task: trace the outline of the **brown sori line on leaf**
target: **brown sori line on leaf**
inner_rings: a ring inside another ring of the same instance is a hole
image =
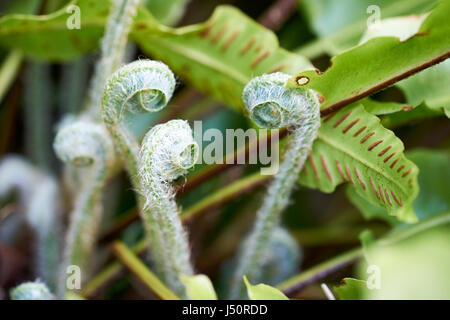
[[[390,161],[388,160],[396,154],[395,152],[386,157],[383,161],[385,163],[388,161]]]
[[[398,173],[406,166],[402,165],[397,169],[397,171]]]
[[[389,144],[389,146],[382,150],[378,155],[379,157],[384,155],[390,148],[391,150],[391,146]]]
[[[237,38],[240,33],[239,29],[233,32],[233,33],[228,39],[221,47],[222,52],[223,51],[226,51],[229,47],[234,41]]]
[[[211,32],[215,24],[216,23],[211,23],[205,30],[201,32],[201,36],[204,38],[207,38]]]
[[[410,169],[407,169],[409,170],[405,172],[402,176],[402,178],[406,177],[408,175],[410,175],[408,174],[412,171],[411,167]]]
[[[327,176],[330,181],[333,182],[333,179],[329,171],[327,166],[326,161],[323,155],[321,155],[321,159],[322,165]]]
[[[324,117],[323,120],[324,123],[328,121],[330,119],[336,115],[336,112],[332,112],[334,113],[331,113]]]
[[[396,197],[395,193],[391,190],[391,193],[394,199],[399,206],[402,206],[402,202],[400,198],[400,200]]]
[[[360,118],[358,118],[352,122],[345,127],[342,132],[344,134],[349,130],[357,123],[360,121]]]
[[[369,138],[375,134],[375,132],[372,132],[366,135],[366,136],[361,139],[360,143],[362,144],[366,142]]]
[[[268,72],[269,73],[273,73],[282,71],[285,67],[285,65],[281,65],[277,67]]]
[[[380,197],[383,203],[385,203],[385,199],[384,198],[382,188],[380,184],[378,187]]]
[[[388,194],[387,190],[386,189],[384,190],[386,198],[389,204],[392,206],[392,203]]]
[[[369,181],[372,189],[377,199],[380,199],[378,193],[371,177],[369,177]]]
[[[352,136],[356,137],[363,131],[368,127],[364,126],[362,127]]]
[[[383,142],[383,140],[379,140],[373,143],[373,144],[368,147],[368,151],[370,151],[381,143]]]
[[[345,182],[348,180],[345,177],[343,172],[339,161],[337,159],[336,161],[336,166],[340,176],[343,182]]]
[[[255,39],[253,37],[247,44],[240,52],[241,55],[245,55],[251,48],[254,44],[255,43]]]
[[[346,171],[348,179],[351,183],[352,184],[354,184],[351,174],[350,170],[347,166],[346,169]]]
[[[366,190],[366,187],[364,182],[363,182],[358,169],[355,166],[354,170],[358,180],[364,190]]]
[[[214,37],[212,40],[213,43],[217,43],[223,36],[228,28],[228,24],[225,24],[218,32]]]
[[[398,158],[394,160],[390,166],[391,169],[394,167],[397,162],[398,162],[399,158]],[[387,161],[386,159],[385,163]]]
[[[259,65],[262,61],[268,57],[270,53],[268,52],[270,51],[266,51],[262,54],[252,62],[251,67],[254,68],[258,66],[256,65]]]
[[[333,126],[333,128],[335,128],[339,126],[351,113],[351,111],[347,113],[340,118]]]
[[[314,161],[313,156],[312,158],[311,153],[308,157],[308,159],[313,170],[315,176],[318,181],[320,180],[320,178],[317,171]]]

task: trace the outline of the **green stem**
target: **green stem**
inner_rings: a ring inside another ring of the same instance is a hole
[[[24,115],[25,121],[25,141],[27,152],[33,163],[42,169],[49,171],[52,166],[51,161],[51,123],[52,106],[54,101],[52,100],[53,84],[50,75],[50,66],[36,62],[31,62],[27,64],[26,76],[25,97],[24,101],[25,105]]]
[[[23,53],[17,50],[14,50],[6,57],[0,69],[0,103],[10,87],[16,76],[23,59]]]
[[[162,299],[167,300],[179,300],[179,297],[176,295],[161,282],[145,265],[134,253],[121,242],[116,242],[113,246],[114,252],[120,261],[132,272],[154,293]]]
[[[89,66],[87,57],[83,57],[78,60],[64,65],[62,69],[62,79],[60,88],[59,101],[58,106],[59,104],[60,113],[65,115],[66,113],[76,114],[81,108],[85,94],[86,86],[86,81],[88,77],[88,68]]]
[[[121,272],[123,268],[121,261],[115,261],[110,264],[94,277],[82,288],[81,295],[85,297],[90,297],[99,292],[100,288],[104,287],[106,283],[110,282],[111,280],[116,278]],[[132,251],[135,255],[141,254],[148,246],[148,241],[143,240],[133,246]]]

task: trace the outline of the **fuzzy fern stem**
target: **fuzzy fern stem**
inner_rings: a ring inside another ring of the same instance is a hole
[[[190,260],[188,241],[182,226],[177,205],[174,199],[175,193],[170,182],[185,174],[189,168],[193,167],[199,155],[199,148],[192,135],[192,131],[187,121],[179,120],[173,120],[166,123],[154,126],[145,136],[140,153],[140,160],[139,175],[141,182],[141,192],[146,200],[144,208],[144,217],[149,239],[151,244],[151,251],[158,273],[166,284],[179,296],[184,297],[185,293],[184,286],[180,280],[180,275],[191,275],[193,272]]]
[[[55,290],[57,285],[57,275],[59,270],[60,254],[60,241],[62,218],[62,211],[61,196],[59,192],[59,186],[54,178],[41,172],[24,159],[18,156],[9,155],[2,160],[0,164],[0,198],[4,197],[13,190],[17,190],[19,195],[19,201],[23,207],[25,214],[25,220],[32,230],[35,239],[33,251],[37,253],[34,258],[34,267],[35,275],[47,284],[51,290]]]
[[[70,265],[77,265],[82,271],[82,276],[84,280],[89,271],[89,263],[91,258],[102,213],[101,196],[110,169],[114,162],[114,147],[106,129],[101,125],[83,120],[67,124],[59,130],[54,143],[54,148],[57,155],[61,160],[77,169],[81,178],[78,192],[70,220],[64,251],[63,267],[61,271],[61,277],[59,293],[63,295],[65,291],[66,268]]]
[[[250,281],[258,280],[261,272],[261,262],[263,258],[263,253],[269,242],[272,234],[279,222],[279,217],[288,204],[292,190],[307,156],[312,148],[312,144],[316,137],[320,122],[320,110],[317,96],[314,91],[306,89],[290,89],[284,87],[284,83],[289,79],[288,75],[281,73],[275,73],[254,78],[246,86],[243,93],[243,99],[251,117],[258,126],[270,129],[288,127],[292,129],[288,147],[284,155],[284,159],[274,179],[268,189],[261,208],[257,213],[255,225],[239,251],[238,264],[231,285],[230,298],[234,299],[246,297],[241,278],[246,274]]]
[[[111,0],[112,4],[110,10],[107,23],[101,45],[101,57],[100,61],[96,66],[90,89],[87,111],[91,119],[97,120],[100,118],[99,107],[102,99],[104,86],[107,80],[110,76],[120,65],[123,61],[126,46],[129,33],[131,29],[134,18],[141,0]]]

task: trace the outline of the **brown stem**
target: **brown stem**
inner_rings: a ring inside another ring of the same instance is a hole
[[[279,0],[275,2],[259,17],[258,22],[262,25],[271,30],[275,31],[279,30],[284,23],[292,16],[296,9],[297,0]]]

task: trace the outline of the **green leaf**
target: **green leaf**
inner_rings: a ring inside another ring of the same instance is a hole
[[[361,242],[363,250],[368,250],[375,242],[375,237],[372,231],[370,230],[365,230],[360,233],[359,238]]]
[[[398,112],[387,114],[381,119],[381,122],[384,127],[391,128],[396,128],[414,121],[419,119],[423,119],[435,117],[444,115],[443,110],[428,107],[428,106],[422,103],[411,110],[405,109]]]
[[[396,86],[403,90],[406,96],[408,103],[412,106],[417,106],[423,104],[432,109],[444,109],[447,116],[450,116],[450,95],[448,91],[450,84],[450,59],[440,64],[427,69],[409,78],[399,82]],[[380,21],[376,27],[369,28],[364,35],[361,42],[365,42],[373,38],[383,36],[393,36],[397,37],[402,41],[412,36],[418,32],[421,24],[426,17],[426,14],[421,16],[410,16],[393,18]]]
[[[364,98],[366,99],[362,99],[358,102],[363,105],[365,110],[370,113],[376,115],[382,115],[394,113],[401,111],[403,111],[410,110],[413,106],[408,105],[403,103],[391,102],[383,102],[374,100],[369,98]]]
[[[448,164],[450,163],[450,153],[447,151],[435,151],[420,149],[407,152],[407,157],[417,165],[420,171],[418,178],[419,187],[420,191],[413,203],[414,210],[419,220],[424,220],[440,214],[444,212],[450,211],[450,198],[448,195],[450,187],[450,168]],[[383,219],[387,218],[387,213],[385,208],[372,204],[352,190],[348,189],[346,193],[350,200],[362,213],[366,219],[378,218]],[[392,224],[396,224],[390,219],[387,220]]]
[[[136,31],[133,36],[143,50],[164,61],[180,76],[202,91],[210,94],[217,99],[237,108],[242,107],[241,91],[250,78],[259,74],[275,70],[280,65],[285,66],[284,73],[306,68],[310,65],[304,58],[289,53],[279,48],[277,41],[273,33],[263,28],[234,8],[226,6],[218,8],[210,19],[202,24],[176,29],[161,27],[146,11],[141,11],[136,23]],[[321,129],[319,141],[315,145],[313,158],[321,158],[321,155],[341,161],[343,156],[351,171],[355,169],[352,157],[355,150],[363,149],[368,157],[356,154],[359,172],[363,175],[372,170],[371,179],[389,193],[391,205],[387,200],[385,205],[390,207],[392,214],[409,221],[413,220],[414,216],[407,206],[416,194],[416,190],[405,190],[404,186],[408,184],[407,180],[400,188],[396,180],[398,175],[393,177],[377,180],[390,174],[377,173],[377,169],[381,171],[388,165],[380,166],[376,161],[380,161],[375,152],[366,151],[372,138],[365,144],[358,144],[359,139],[354,139],[356,148],[350,154],[343,152],[347,142],[344,137],[333,144],[328,144],[335,139],[335,130],[328,130]],[[395,140],[395,151],[399,157],[398,163],[403,161],[401,142],[389,131],[383,129],[376,118],[361,110],[364,117],[376,127],[381,139],[387,134],[389,140]],[[320,184],[308,182],[307,185],[329,192],[333,191],[338,182],[337,176],[333,183],[327,183],[323,177]],[[414,185],[415,170],[414,166],[408,166],[405,171],[411,170],[408,174],[412,185]],[[251,66],[268,51],[273,52],[255,67]],[[367,190],[359,193],[369,197],[376,197]],[[391,192],[395,193],[397,199],[402,206],[398,205],[393,198]],[[242,51],[250,45],[251,49],[242,56]],[[369,188],[369,181],[365,181],[365,188]],[[383,144],[375,149],[380,149]]]
[[[37,11],[41,5],[42,0],[23,0],[19,1],[10,1],[7,6],[0,14],[4,15],[13,14],[28,14],[32,13],[37,12]]]
[[[351,185],[347,185],[345,191],[347,197],[350,201],[361,213],[366,220],[378,219],[386,222],[393,226],[400,223],[396,218],[391,216],[387,214],[387,210],[383,207],[373,204],[368,201],[363,197],[357,193],[355,189]]]
[[[409,14],[419,14],[431,9],[436,2],[433,0],[417,0],[413,1],[409,0],[343,0],[339,1],[327,0],[300,0],[301,8],[313,30],[320,39],[299,49],[297,53],[304,55],[311,58],[320,55],[323,51],[333,56],[347,49],[357,45],[366,27],[369,20],[374,13],[373,11],[368,11],[369,6],[374,5],[379,6],[381,18],[384,18]]]
[[[370,251],[370,265],[380,271],[375,273],[369,271],[365,262],[360,262],[357,273],[359,278],[366,278],[368,284],[378,282],[380,287],[361,291],[361,299],[399,299],[403,300],[414,299],[450,299],[450,279],[447,274],[450,267],[450,238],[447,225],[426,231],[404,240],[388,245],[382,245],[374,246]]]
[[[405,222],[414,222],[416,218],[412,209],[412,203],[418,192],[417,179],[418,169],[411,161],[407,160],[403,153],[404,147],[401,141],[389,130],[381,126],[378,118],[366,112],[361,105],[351,105],[339,111],[324,119],[310,157],[300,175],[299,183],[310,187],[317,188],[325,192],[331,192],[341,183],[350,183],[357,193],[373,204],[381,206],[387,209],[388,213]]]
[[[334,289],[338,296],[340,300],[360,300],[363,296],[362,292],[368,290],[367,287],[366,281],[350,278],[344,278],[339,285],[335,285]]]
[[[421,72],[414,76],[397,83],[397,86],[403,90],[406,96],[408,103],[415,105],[423,104],[433,110],[438,110],[442,109],[447,116],[450,117],[450,94],[449,90],[450,86],[450,59]]]
[[[170,26],[177,24],[180,19],[181,19],[190,0],[152,0],[147,2],[146,6],[153,16],[160,22],[165,25]]]
[[[51,14],[39,16],[16,14],[9,15],[0,19],[0,45],[8,47],[22,50],[26,55],[37,59],[59,61],[72,60],[84,53],[96,48],[103,32],[103,28],[109,11],[109,1],[83,0],[74,0],[69,4],[79,6],[81,14],[81,29],[75,29],[69,30],[66,23],[73,13],[66,13],[67,6]]]
[[[247,292],[250,300],[289,300],[281,291],[273,287],[264,284],[252,285],[244,275],[243,280],[247,289]]]
[[[450,198],[449,194],[450,186],[450,151],[435,151],[422,149],[418,149],[407,153],[408,158],[415,163],[420,168],[420,172],[418,180],[420,188],[420,192],[417,198],[414,202],[414,208],[417,213],[418,218],[422,220],[450,210]]]
[[[340,108],[352,102],[360,99],[430,66],[444,60],[450,56],[450,21],[448,17],[450,13],[450,0],[444,0],[430,13],[422,24],[418,33],[414,36],[402,42],[397,37],[386,37],[374,38],[331,59],[332,65],[323,73],[315,71],[304,71],[293,77],[288,82],[287,87],[296,87],[301,86],[315,90],[323,95],[321,109],[324,114]]]
[[[379,37],[397,37],[400,41],[404,41],[418,33],[421,25],[426,18],[427,14],[423,14],[421,15],[417,15],[398,17],[391,18],[378,21],[376,24],[370,25],[363,35],[361,39],[359,44],[364,43],[371,39]]]
[[[195,275],[193,276],[181,276],[181,280],[186,287],[187,295],[191,300],[217,300],[217,296],[213,286],[209,278],[205,275]]]
[[[155,19],[145,10],[140,11],[137,18],[132,36],[144,52],[168,64],[172,70],[184,80],[200,90],[233,107],[244,108],[241,96],[243,88],[250,79],[255,76],[276,71],[280,71],[290,74],[312,67],[310,62],[301,56],[293,54],[279,47],[278,41],[274,33],[264,28],[237,9],[229,6],[220,6],[214,12],[211,18],[203,23],[175,29],[165,27],[157,23]]]
[[[4,96],[7,92],[15,79],[22,63],[23,58],[23,54],[17,50],[12,50],[8,55],[2,62],[0,69],[0,102],[2,101]],[[41,4],[41,0],[25,0],[21,1],[16,1],[9,4],[5,11],[6,14],[11,13],[29,14],[37,11]]]

